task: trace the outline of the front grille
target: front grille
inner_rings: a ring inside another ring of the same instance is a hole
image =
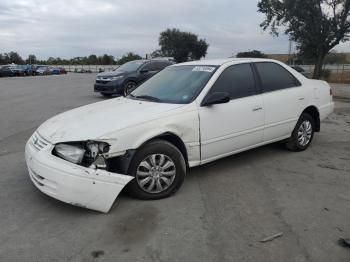
[[[101,84],[106,84],[110,82],[111,81],[101,80],[96,80],[96,83]]]
[[[40,135],[38,132],[36,132],[32,135],[30,143],[37,151],[39,151],[45,147],[50,144],[48,141],[41,136]]]
[[[106,87],[99,86],[95,86],[95,90],[99,90],[98,91],[106,89],[104,88]]]
[[[108,91],[113,90],[108,86],[95,86],[94,90],[97,91]]]

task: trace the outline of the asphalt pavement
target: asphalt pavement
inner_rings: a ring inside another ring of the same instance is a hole
[[[37,126],[50,117],[75,107],[106,99],[92,91],[95,74],[67,74],[69,75],[17,78],[0,78],[0,256],[0,261],[189,261],[255,261],[291,261],[295,262],[310,261],[350,261],[350,250],[336,244],[339,237],[350,237],[350,110],[350,85],[338,85],[334,87],[337,94],[336,110],[321,126],[321,133],[316,134],[312,145],[306,152],[294,153],[287,151],[282,143],[276,143],[236,155],[190,170],[183,186],[172,198],[156,201],[142,201],[133,199],[122,192],[107,215],[62,203],[43,194],[34,187],[29,179],[24,160],[24,145]],[[263,244],[260,240],[281,232],[281,236]]]

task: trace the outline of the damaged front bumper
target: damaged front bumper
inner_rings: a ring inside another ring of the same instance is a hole
[[[53,145],[46,143],[39,147],[33,144],[31,139],[26,143],[25,153],[25,157],[30,177],[35,186],[41,191],[46,194],[61,201],[78,206],[106,213],[109,211],[119,193],[133,178],[132,176],[108,172],[104,170],[88,168],[71,163],[56,156],[52,155]]]

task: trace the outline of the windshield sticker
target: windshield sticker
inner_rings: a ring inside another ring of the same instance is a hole
[[[185,100],[183,101],[188,100],[189,96],[187,95],[183,95],[182,98],[182,100]]]
[[[201,72],[207,72],[212,73],[215,69],[215,67],[205,66],[197,66],[195,67],[194,67],[192,71]]]

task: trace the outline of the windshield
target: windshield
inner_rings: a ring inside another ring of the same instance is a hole
[[[217,66],[187,66],[173,66],[165,69],[151,78],[131,93],[130,97],[165,103],[186,104],[190,103],[197,97],[209,80],[216,70]]]
[[[117,71],[122,71],[129,72],[136,71],[140,66],[144,64],[144,61],[130,61],[132,62],[128,62],[122,65],[116,69],[114,70]]]

